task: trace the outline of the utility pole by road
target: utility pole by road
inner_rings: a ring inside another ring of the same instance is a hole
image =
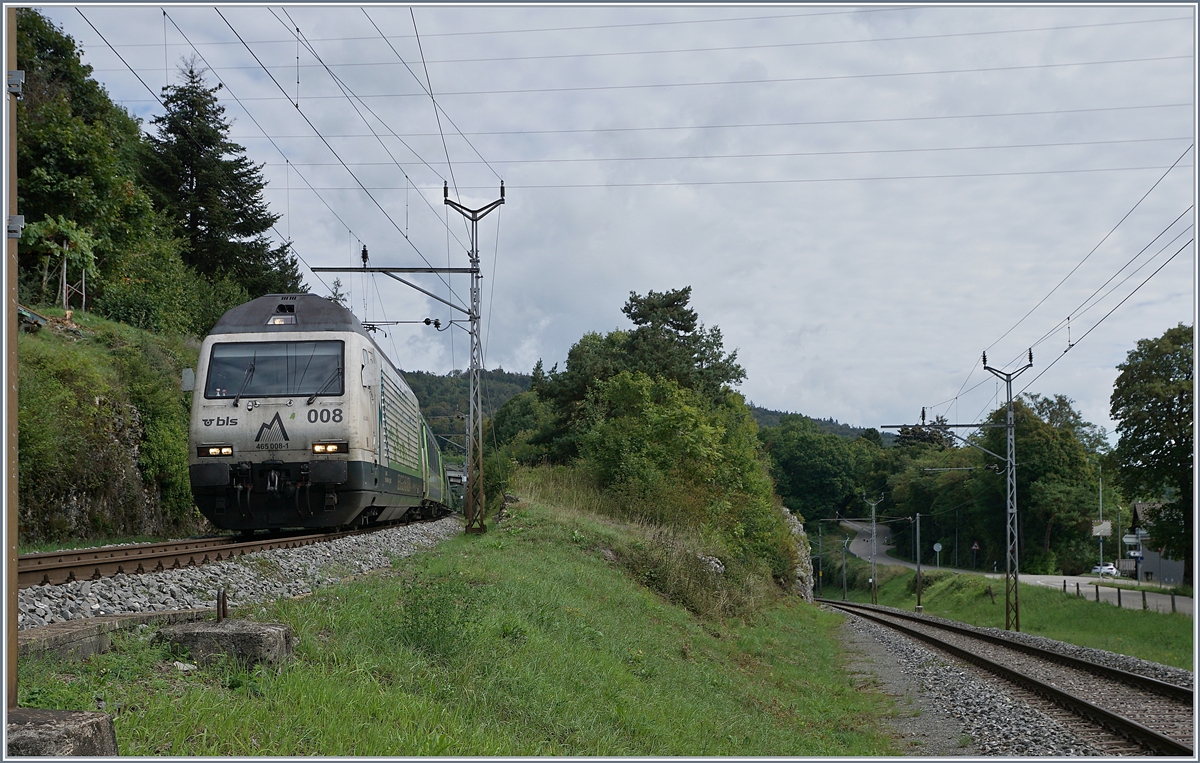
[[[846,550],[850,539],[848,537],[843,539],[842,558],[842,601],[847,601],[847,586],[846,563]]]
[[[1028,363],[1014,372],[1004,372],[987,365],[986,351],[982,355],[984,369],[1005,382],[1007,395],[1006,414],[1007,445],[1006,484],[1006,621],[1005,629],[1020,631],[1018,578],[1019,574],[1017,505],[1016,496],[1015,425],[1013,407],[1012,380],[1033,366],[1032,352],[1031,347],[1028,352]]]
[[[871,506],[871,514],[872,526],[871,539],[872,547],[871,562],[872,566],[871,589],[871,602],[873,605],[877,604],[877,564],[876,560],[877,554],[877,536],[876,513],[876,507],[883,499],[882,494],[876,501],[872,502],[863,495],[862,499]]]

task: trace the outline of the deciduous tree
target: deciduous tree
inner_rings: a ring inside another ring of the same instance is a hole
[[[1153,523],[1153,536],[1169,557],[1184,560],[1186,583],[1192,583],[1193,528],[1194,512],[1192,485],[1194,436],[1193,327],[1180,324],[1154,339],[1141,339],[1118,368],[1120,372],[1111,397],[1111,417],[1116,420],[1119,439],[1114,455],[1119,468],[1118,481],[1127,495],[1161,503],[1163,507],[1147,518]]]

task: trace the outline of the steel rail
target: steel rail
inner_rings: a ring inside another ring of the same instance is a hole
[[[819,602],[852,613],[931,644],[960,658],[1002,677],[1076,713],[1099,725],[1106,727],[1156,753],[1164,755],[1194,757],[1192,748],[1128,718],[1121,716],[1025,674],[994,662],[980,655],[945,642],[934,636],[885,619],[879,615],[893,616],[893,613],[837,601],[818,599]],[[937,628],[940,624],[922,620]]]
[[[1117,668],[1100,664],[1076,657],[1048,650],[992,634],[985,633],[960,625],[927,619],[911,613],[872,608],[859,603],[817,599],[823,603],[850,608],[860,608],[866,611],[877,611],[888,616],[919,623],[989,642],[1067,666],[1119,681],[1189,704],[1193,703],[1194,693],[1192,689]]]
[[[303,535],[281,536],[241,542],[229,537],[79,549],[22,555],[18,557],[18,587],[22,589],[40,585],[58,585],[84,579],[96,580],[121,574],[138,574],[198,566],[264,550],[299,547],[333,540],[351,535],[375,531],[406,523],[394,522],[350,530]]]

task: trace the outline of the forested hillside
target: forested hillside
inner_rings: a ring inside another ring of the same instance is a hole
[[[805,416],[804,417],[815,424],[818,431],[853,440],[867,432],[869,428],[861,428],[841,423],[834,419],[816,419]],[[761,408],[749,402],[748,406],[758,425],[763,428],[780,426],[782,416],[793,415],[804,415]],[[885,447],[894,444],[896,437],[896,433],[884,431],[879,433]]]
[[[469,373],[465,371],[452,371],[444,375],[421,371],[405,371],[404,376],[413,391],[430,426],[438,436],[443,450],[449,455],[461,455],[465,426],[465,417],[469,404]],[[484,416],[489,418],[512,397],[529,389],[532,377],[527,374],[507,372],[502,369],[484,370],[481,374],[481,397]]]

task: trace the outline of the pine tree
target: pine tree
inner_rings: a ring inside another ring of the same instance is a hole
[[[273,247],[266,233],[280,216],[270,212],[263,197],[262,165],[255,165],[245,154],[245,148],[227,139],[230,125],[216,96],[222,85],[210,88],[191,62],[186,64],[181,83],[164,88],[165,113],[151,120],[158,134],[149,138],[150,149],[144,171],[157,208],[167,211],[177,224],[186,243],[184,262],[211,280],[228,278],[242,284],[253,298],[264,294],[305,291],[295,257],[290,254],[290,242]]]

